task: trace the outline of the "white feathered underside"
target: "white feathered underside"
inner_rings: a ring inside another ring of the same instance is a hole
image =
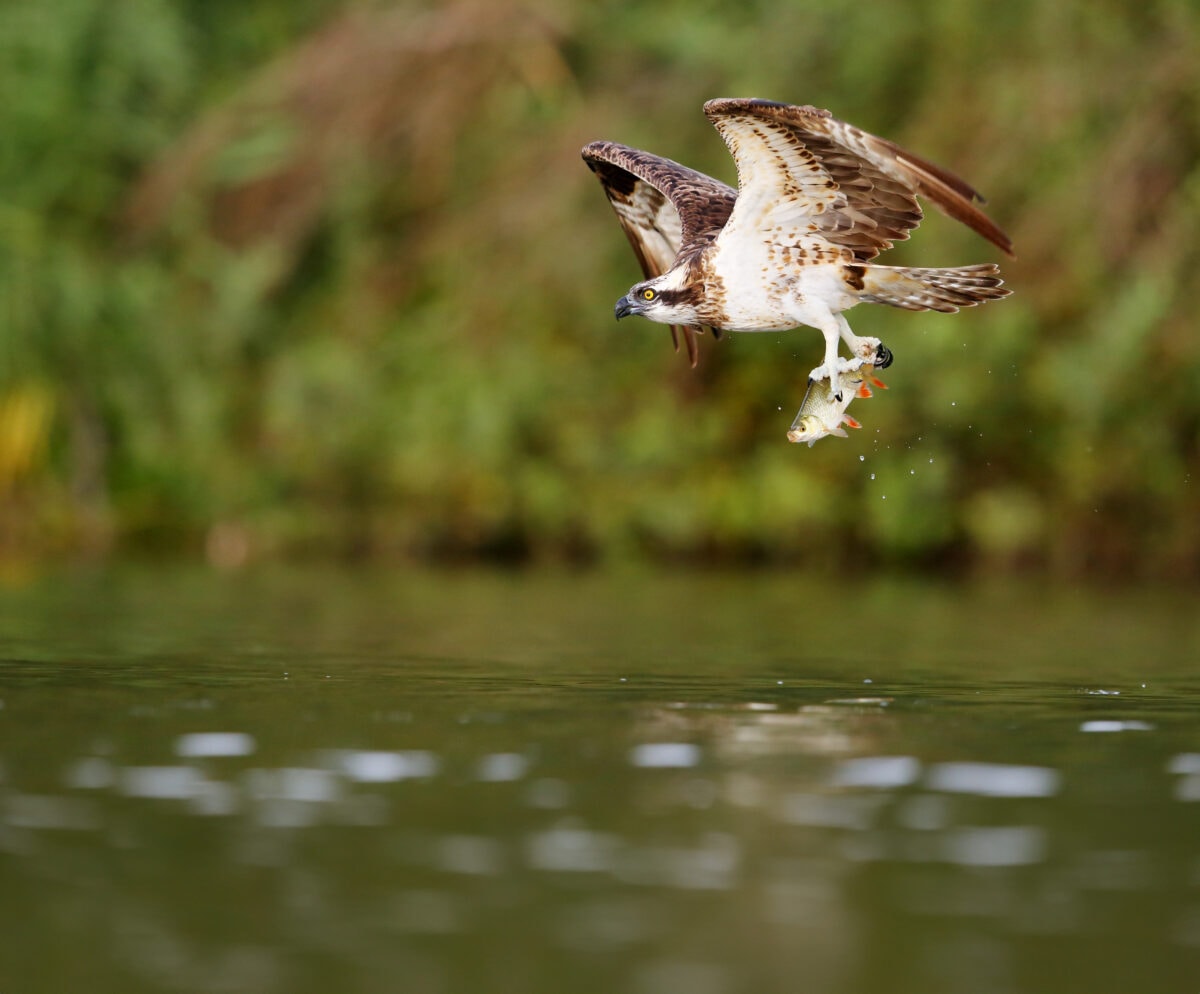
[[[807,229],[812,216],[844,205],[845,199],[836,188],[831,188],[811,153],[778,130],[761,123],[748,135],[739,127],[735,140],[744,153],[735,156],[738,170],[739,196],[724,234],[743,227],[760,233],[777,227]],[[780,182],[784,175],[773,160],[777,158],[787,163],[787,182]],[[752,142],[760,147],[750,147]]]
[[[820,231],[826,225],[876,227],[872,220],[851,207],[845,193],[834,183],[815,155],[784,128],[759,120],[751,122],[744,118],[732,117],[715,122],[733,152],[738,170],[739,196],[722,236],[725,241],[733,241],[744,233],[761,239],[765,233],[773,243],[801,247],[812,251],[833,250],[832,244]]]

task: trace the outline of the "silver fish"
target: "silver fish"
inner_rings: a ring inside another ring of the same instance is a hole
[[[817,441],[829,435],[848,437],[843,425],[853,428],[860,428],[861,424],[845,412],[854,398],[868,398],[872,396],[872,386],[886,389],[886,385],[874,376],[875,365],[864,363],[857,370],[841,373],[842,400],[834,396],[829,378],[810,380],[800,408],[787,434],[788,440],[794,443],[807,442],[810,447]]]

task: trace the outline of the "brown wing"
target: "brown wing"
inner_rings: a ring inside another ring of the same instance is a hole
[[[739,198],[731,225],[782,227],[795,232],[800,240],[826,243],[851,252],[858,261],[867,261],[899,240],[905,240],[923,217],[916,195],[924,196],[947,215],[967,225],[1011,256],[1011,239],[974,204],[983,200],[979,193],[955,175],[908,152],[893,143],[834,119],[827,110],[752,99],[717,99],[705,103],[705,113],[723,137],[735,159],[739,177]]]
[[[581,151],[585,161],[599,179],[647,279],[661,275],[673,268],[677,260],[699,252],[717,236],[732,212],[737,193],[730,186],[673,161],[616,143],[602,141],[590,143]],[[692,367],[698,362],[695,336],[705,331],[700,326],[681,328]],[[677,328],[671,326],[671,336],[678,351]]]

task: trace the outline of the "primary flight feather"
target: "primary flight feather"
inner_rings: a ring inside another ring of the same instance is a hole
[[[891,356],[877,339],[854,336],[842,312],[863,301],[911,309],[950,312],[1008,294],[993,263],[951,268],[886,267],[869,261],[917,227],[922,217],[918,194],[1012,256],[1010,238],[976,205],[984,199],[962,179],[890,142],[833,118],[827,110],[754,99],[721,99],[708,101],[703,109],[732,152],[738,175],[738,190],[670,160],[612,142],[594,142],[583,148],[583,158],[598,176],[646,277],[616,303],[616,317],[638,314],[681,330],[693,365],[696,361],[695,336],[703,331],[777,331],[804,325],[820,329],[825,339],[824,363],[809,374],[813,380],[829,377],[832,395],[839,395],[839,375],[867,361],[885,367]],[[850,360],[838,357],[839,337],[850,347]]]

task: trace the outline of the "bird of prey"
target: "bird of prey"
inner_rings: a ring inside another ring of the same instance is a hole
[[[832,396],[840,396],[840,375],[867,361],[884,368],[892,357],[878,339],[855,336],[842,313],[862,301],[910,309],[948,312],[1007,295],[994,263],[948,268],[889,267],[871,263],[878,253],[907,238],[922,218],[918,194],[1012,256],[1010,238],[975,205],[984,198],[959,177],[889,142],[836,119],[826,110],[756,99],[708,100],[703,110],[725,141],[737,165],[738,190],[673,161],[614,142],[595,141],[582,149],[583,158],[600,180],[641,265],[644,278],[616,302],[616,318],[635,314],[669,325],[678,350],[677,328],[682,330],[690,361],[696,365],[696,336],[708,327],[717,338],[722,331],[781,331],[804,325],[821,330],[825,343],[824,362],[809,374],[813,381],[829,377]],[[839,357],[839,337],[850,347],[850,359]]]

